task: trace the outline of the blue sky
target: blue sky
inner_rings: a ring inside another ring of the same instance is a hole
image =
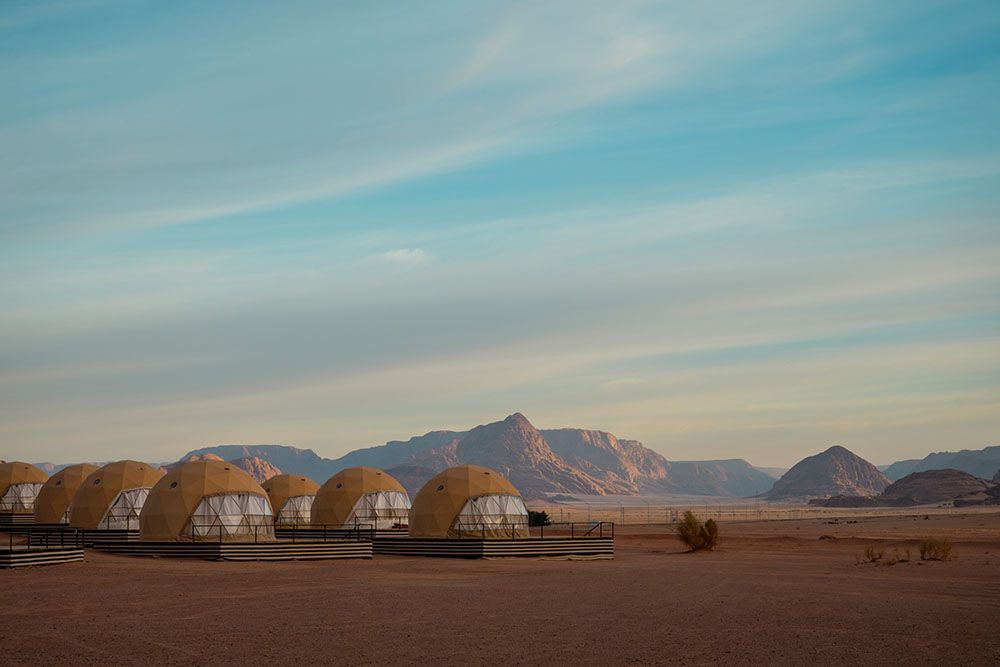
[[[584,426],[639,440],[674,459],[743,457],[762,465],[786,465],[837,442],[878,463],[943,450],[996,444],[1000,430],[1000,66],[1000,5],[992,2],[680,3],[158,3],[97,1],[0,4],[0,377],[0,458],[39,460],[169,459],[197,446],[273,442],[313,448],[326,456],[438,428],[465,428],[521,410],[539,427]]]

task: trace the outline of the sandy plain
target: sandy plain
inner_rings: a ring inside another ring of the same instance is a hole
[[[518,664],[866,664],[1000,664],[1000,513],[918,515],[722,523],[723,545],[714,553],[685,554],[664,525],[618,528],[614,561],[462,560],[376,556],[372,561],[247,563],[131,558],[88,551],[85,563],[0,572],[0,664],[416,664],[453,665]],[[921,562],[917,553],[920,540],[931,536],[951,539],[956,559],[945,562]],[[890,566],[855,563],[869,543],[884,548],[888,557],[910,550],[912,560]]]

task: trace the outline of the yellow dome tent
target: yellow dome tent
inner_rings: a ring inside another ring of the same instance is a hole
[[[90,474],[77,491],[70,506],[69,523],[72,527],[90,530],[96,529],[135,530],[139,528],[139,515],[152,487],[165,474],[161,469],[146,463],[130,460],[122,460],[105,465]]]
[[[405,489],[395,478],[380,469],[368,467],[353,467],[341,471],[326,481],[317,492],[312,507],[312,526],[344,527],[363,526],[381,530],[404,526],[407,520],[410,501]]]
[[[409,536],[414,537],[446,538],[479,536],[489,538],[528,537],[528,519],[527,510],[517,489],[502,475],[486,467],[467,465],[450,468],[440,473],[427,482],[416,495],[409,516]]]
[[[75,464],[67,467],[56,473],[46,481],[39,491],[34,503],[34,520],[36,524],[56,524],[67,523],[70,506],[74,496],[86,477],[99,468],[91,464]]]
[[[315,495],[320,487],[318,483],[311,479],[302,475],[286,474],[278,474],[263,482],[262,486],[269,497],[270,503],[274,513],[274,522],[276,527],[302,527],[309,526],[311,522],[311,511]]]
[[[140,539],[144,541],[226,541],[239,542],[274,541],[273,515],[267,494],[251,476],[231,463],[210,460],[184,463],[162,477],[152,488],[140,514]]]
[[[36,497],[48,477],[42,470],[28,463],[14,461],[0,464],[0,513],[9,514],[32,514]]]

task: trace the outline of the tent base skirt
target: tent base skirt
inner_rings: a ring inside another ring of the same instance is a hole
[[[84,547],[70,546],[72,547],[41,549],[15,546],[11,548],[0,549],[0,568],[8,568],[60,564],[72,562],[79,562],[84,560]]]
[[[376,537],[374,544],[374,553],[384,555],[450,557],[457,558],[541,558],[595,560],[609,560],[614,558],[614,539],[609,537],[581,538],[565,538],[559,537],[543,538],[499,539],[451,539],[392,537]]]
[[[111,553],[134,556],[193,558],[207,560],[246,561],[334,560],[339,559],[371,559],[373,554],[372,541],[331,541],[324,542],[266,542],[256,543],[214,542],[148,542],[138,541],[95,544],[95,549]]]

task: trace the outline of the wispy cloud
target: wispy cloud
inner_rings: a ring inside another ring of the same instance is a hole
[[[1000,11],[974,2],[967,13],[903,2],[874,17],[850,4],[795,1],[765,13],[745,3],[713,5],[511,3],[464,8],[428,2],[422,22],[406,21],[376,5],[294,4],[275,14],[265,10],[228,22],[211,3],[172,4],[156,23],[143,20],[123,3],[97,4],[85,12],[33,11],[0,21],[0,80],[9,100],[0,110],[0,436],[7,456],[66,460],[142,454],[165,459],[188,447],[226,440],[294,442],[329,454],[441,426],[465,426],[520,409],[541,425],[591,425],[643,440],[675,457],[737,456],[785,464],[835,437],[880,461],[933,448],[982,445],[999,426],[996,324],[1000,319],[998,200],[997,72],[990,30]]]
[[[400,248],[387,251],[382,254],[382,257],[395,262],[410,264],[416,264],[425,262],[429,260],[429,255],[423,249],[417,248],[412,249],[408,248]]]

